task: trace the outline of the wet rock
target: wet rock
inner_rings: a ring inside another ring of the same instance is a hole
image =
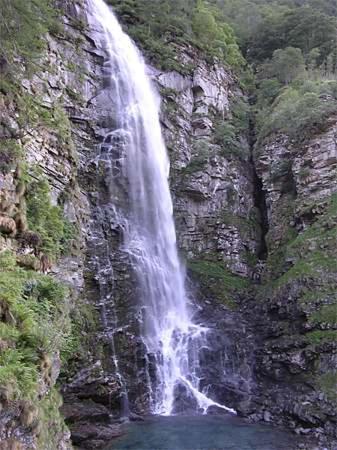
[[[172,414],[195,414],[198,410],[198,403],[195,397],[188,387],[181,383],[180,383],[175,386],[174,391],[174,398],[173,409]]]
[[[207,410],[207,414],[212,415],[230,415],[230,413],[224,409],[215,405],[211,405]]]
[[[96,403],[91,400],[84,401],[84,400],[80,402],[66,403],[62,406],[61,411],[68,423],[76,423],[85,419],[90,422],[106,422],[110,420],[110,411],[104,406],[100,404]]]
[[[72,434],[71,434],[73,443],[87,449],[98,448],[107,443],[114,438],[121,436],[123,433],[121,425],[117,424],[106,425],[98,424],[90,424],[86,422],[82,423],[80,422],[75,424],[72,428]]]
[[[266,422],[270,422],[272,418],[271,414],[270,412],[266,410],[265,412],[264,410],[263,416],[263,420]]]
[[[131,412],[130,412],[129,416],[129,420],[132,421],[144,421],[144,417],[141,416],[141,415]]]

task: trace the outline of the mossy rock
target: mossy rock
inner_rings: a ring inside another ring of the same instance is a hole
[[[40,269],[40,263],[39,259],[32,255],[17,255],[17,265],[26,269],[37,271]]]
[[[250,284],[248,280],[233,274],[226,268],[222,262],[218,262],[203,260],[191,260],[193,261],[188,261],[187,266],[191,274],[192,278],[200,282],[202,290],[206,296],[210,295],[231,309],[234,309],[238,306],[235,300],[239,294],[243,292],[248,288]]]
[[[337,344],[337,330],[314,330],[316,331],[312,331],[305,334],[305,337],[308,342],[312,344],[319,345],[327,343]]]
[[[334,402],[337,402],[337,370],[333,371],[330,371],[324,374],[323,374],[316,378],[316,382],[320,389],[324,392],[328,399]]]

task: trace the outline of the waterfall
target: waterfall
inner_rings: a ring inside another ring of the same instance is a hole
[[[209,406],[216,405],[234,413],[233,409],[217,404],[200,391],[199,368],[199,350],[206,345],[207,329],[193,322],[193,312],[189,306],[184,284],[184,271],[180,264],[177,252],[172,202],[168,183],[169,163],[160,127],[159,116],[160,103],[159,98],[146,73],[146,67],[142,57],[133,42],[123,31],[116,18],[103,0],[88,0],[91,24],[102,31],[103,40],[101,44],[107,57],[107,66],[109,82],[109,97],[113,126],[107,131],[101,150],[111,147],[117,138],[124,154],[120,157],[120,176],[127,180],[127,190],[128,206],[117,211],[123,226],[123,237],[122,250],[129,255],[138,279],[140,296],[139,303],[142,316],[142,338],[149,354],[154,358],[157,372],[155,385],[149,385],[153,413],[167,415],[175,412],[175,400],[182,389],[193,400],[198,411],[205,412]]]

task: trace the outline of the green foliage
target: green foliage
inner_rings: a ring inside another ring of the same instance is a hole
[[[36,64],[41,52],[46,47],[46,40],[42,38],[47,32],[56,31],[58,24],[55,10],[51,0],[0,0],[0,34],[1,48],[0,55],[6,70],[14,74],[13,66],[14,59],[20,57],[27,67],[30,68]]]
[[[36,400],[38,395],[37,383],[41,375],[40,361],[43,355],[60,350],[64,345],[70,332],[69,316],[67,310],[66,296],[68,295],[67,289],[60,283],[48,276],[24,270],[14,265],[15,256],[3,251],[0,255],[1,268],[0,277],[0,309],[2,313],[3,321],[0,327],[0,386],[1,384],[0,395],[8,400]]]
[[[65,219],[60,206],[51,204],[50,191],[50,187],[46,179],[36,173],[31,177],[27,187],[26,201],[27,203],[27,216],[29,229],[39,234],[42,240],[40,250],[52,259],[59,257],[69,245],[69,241],[74,238],[74,227]]]
[[[62,397],[54,387],[48,393],[38,404],[39,412],[38,419],[39,417],[39,428],[40,432],[38,436],[38,448],[45,450],[54,450],[58,447],[59,441],[67,430],[60,409],[62,405]]]
[[[334,45],[336,40],[336,6],[331,6],[332,0],[305,0],[301,1],[287,0],[217,0],[217,3],[227,19],[234,28],[239,38],[240,43],[248,59],[255,64],[260,63],[270,58],[275,50],[291,47],[300,48],[306,59],[313,49],[319,49],[317,63],[322,64],[329,56],[335,53]]]
[[[305,139],[313,133],[324,128],[327,117],[337,111],[335,93],[330,97],[322,92],[329,82],[336,79],[337,65],[337,48],[336,44],[337,32],[336,6],[329,0],[216,0],[219,7],[236,32],[244,54],[256,70],[258,83],[256,99],[257,125],[259,143],[271,133],[284,133],[297,140]],[[229,127],[226,131],[229,140],[233,142],[233,132]],[[308,81],[314,81],[309,89]],[[320,90],[317,85],[322,85]]]
[[[22,150],[20,146],[15,139],[11,138],[0,139],[0,172],[4,173],[4,174],[9,172],[15,168],[18,161],[22,155]]]
[[[234,68],[240,70],[244,64],[244,62],[232,29],[226,22],[215,5],[201,0],[165,0],[161,2],[154,0],[108,0],[122,20],[128,27],[128,33],[140,44],[147,55],[164,70],[176,70],[185,74],[190,73],[192,67],[179,61],[179,44],[192,45],[197,46],[211,62],[214,57],[219,58]]]
[[[244,61],[238,46],[233,30],[228,24],[223,21],[217,20],[218,16],[218,11],[215,7],[211,8],[208,3],[199,0],[193,14],[192,21],[192,28],[196,41],[209,55],[217,57],[229,64],[232,67],[238,69],[244,65]]]
[[[247,144],[249,137],[249,104],[240,98],[236,98],[231,102],[230,109],[230,116],[227,120],[219,119],[215,121],[214,142],[222,147],[222,153],[224,157],[229,157],[234,156],[238,158],[246,159],[249,154],[249,149]]]
[[[337,112],[336,93],[335,91],[337,83],[332,81],[319,81],[310,83],[298,83],[282,90],[271,106],[260,111],[258,115],[259,137],[260,141],[272,133],[284,133],[294,140],[304,140],[315,131],[323,130],[328,117]]]
[[[0,397],[6,400],[32,399],[36,398],[37,390],[38,372],[37,367],[30,363],[22,352],[15,349],[10,349],[0,352]]]
[[[16,266],[16,258],[14,254],[10,251],[9,250],[5,250],[5,251],[0,252],[0,272],[14,270]]]
[[[175,70],[185,73],[190,73],[190,67],[178,62],[178,53],[174,43],[182,40],[188,42],[191,34],[191,12],[194,6],[194,0],[180,1],[165,0],[161,3],[154,0],[108,0],[120,18],[128,27],[128,33],[143,49],[149,58],[154,61],[164,70]]]
[[[306,70],[305,66],[305,62],[302,53],[301,49],[292,47],[288,47],[284,49],[279,49],[274,51],[271,60],[265,63],[262,67],[263,74],[269,78],[273,79],[274,78],[279,81],[279,83],[287,85],[294,80],[299,77],[304,75]]]

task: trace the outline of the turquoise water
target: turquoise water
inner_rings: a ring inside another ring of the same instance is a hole
[[[125,424],[125,435],[113,441],[105,450],[292,450],[297,448],[298,438],[293,434],[268,426],[252,424],[248,424],[236,417],[216,416],[196,416],[192,417],[180,416],[172,417],[155,417],[149,418],[144,421]]]

